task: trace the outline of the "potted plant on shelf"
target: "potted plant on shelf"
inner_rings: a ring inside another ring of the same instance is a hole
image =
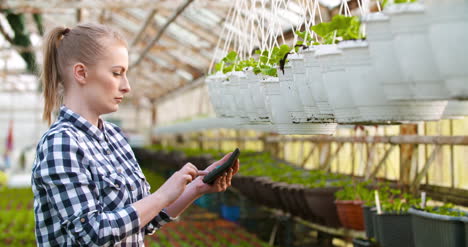
[[[404,193],[397,189],[390,189],[390,196],[385,196],[381,202],[382,213],[378,214],[374,217],[375,233],[378,242],[384,246],[393,247],[391,246],[400,247],[413,247],[414,245],[411,217],[408,213],[408,210],[412,207],[420,204],[420,200],[408,194]]]
[[[467,213],[459,210],[454,209],[453,204],[444,204],[443,206],[437,207],[414,208],[408,209],[412,217],[412,230],[414,234],[415,247],[455,246],[465,246],[465,238],[464,219],[467,215]]]
[[[367,183],[355,183],[345,187],[335,193],[336,200],[335,201],[339,218],[341,223],[344,227],[356,230],[364,230],[364,218],[362,209],[362,205],[372,197],[371,191],[366,187]]]

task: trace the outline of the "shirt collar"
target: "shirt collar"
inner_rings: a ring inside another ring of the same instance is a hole
[[[63,104],[60,108],[59,120],[61,118],[62,118],[67,121],[68,121],[76,127],[80,129],[90,136],[100,141],[105,141],[105,125],[101,118],[99,118],[98,123],[99,126],[102,126],[102,130],[90,123],[90,122],[80,115],[74,112],[70,109],[64,105]]]

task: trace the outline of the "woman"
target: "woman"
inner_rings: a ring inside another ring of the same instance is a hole
[[[58,119],[42,137],[37,147],[37,154],[34,162],[32,178],[37,242],[39,246],[143,246],[144,234],[151,234],[163,225],[177,217],[196,199],[206,193],[225,191],[230,186],[232,177],[239,169],[239,162],[211,186],[202,182],[202,177],[226,159],[228,155],[202,172],[189,163],[175,173],[154,193],[149,194],[149,187],[129,145],[118,127],[101,119],[100,115],[117,111],[120,103],[126,93],[130,92],[130,86],[126,76],[128,69],[128,53],[126,41],[116,32],[105,26],[97,24],[82,24],[70,29],[61,27],[53,28],[45,40],[45,50],[42,77],[45,101],[44,118],[50,125],[52,112],[59,110]]]

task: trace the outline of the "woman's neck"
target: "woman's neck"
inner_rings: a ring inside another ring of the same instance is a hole
[[[68,96],[64,97],[63,104],[74,112],[78,114],[95,126],[99,128],[98,123],[99,119],[99,115],[97,112],[93,111],[93,109],[85,103],[81,97],[77,98],[70,95],[66,95]]]

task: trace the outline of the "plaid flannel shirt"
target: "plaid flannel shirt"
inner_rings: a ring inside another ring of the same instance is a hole
[[[144,235],[153,233],[164,224],[173,220],[163,210],[146,226],[140,229],[140,221],[136,211],[132,204],[150,194],[150,187],[145,178],[124,135],[118,127],[110,123],[99,120],[100,129],[93,125],[85,119],[63,105],[60,109],[59,118],[42,137],[37,147],[37,152],[32,171],[32,189],[34,193],[35,229],[37,246],[144,246]]]

